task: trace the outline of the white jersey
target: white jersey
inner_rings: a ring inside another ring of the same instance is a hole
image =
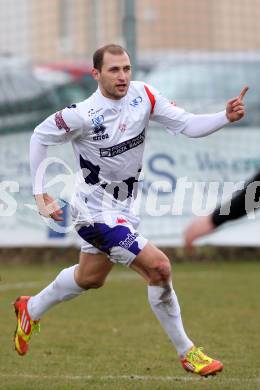
[[[117,205],[128,207],[132,203],[131,198],[135,192],[137,180],[142,168],[142,162],[147,128],[150,119],[162,124],[175,134],[183,131],[189,118],[192,114],[187,113],[182,109],[174,106],[153,88],[141,82],[132,81],[126,96],[119,100],[114,100],[104,97],[99,89],[87,99],[77,104],[72,105],[52,115],[35,128],[35,133],[40,143],[44,145],[54,145],[71,141],[82,181],[86,183],[85,187],[81,185],[77,187],[74,208],[75,213],[83,210],[87,204],[88,211],[98,212],[110,207],[114,209]]]
[[[131,209],[132,201],[136,194],[138,178],[142,168],[142,162],[147,128],[150,119],[163,125],[173,134],[181,133],[193,137],[199,137],[207,135],[224,126],[228,121],[224,111],[216,114],[204,115],[196,115],[186,112],[182,109],[173,105],[152,87],[146,85],[142,82],[132,81],[130,85],[126,96],[119,100],[114,100],[104,97],[99,89],[87,99],[77,104],[72,105],[50,116],[35,129],[34,138],[35,136],[39,145],[55,145],[71,141],[74,151],[79,174],[72,206],[72,214],[73,218],[81,221],[96,220],[100,213],[108,213],[123,208],[125,213]],[[34,171],[37,169],[36,164],[38,150],[36,150],[36,157],[31,158],[31,165]]]

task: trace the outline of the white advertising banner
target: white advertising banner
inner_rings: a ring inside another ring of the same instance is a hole
[[[137,200],[136,211],[141,217],[140,232],[157,244],[170,246],[182,245],[182,234],[187,224],[196,216],[205,215],[219,203],[223,202],[251,176],[260,168],[260,131],[256,129],[227,128],[206,138],[190,139],[181,135],[173,137],[164,130],[152,125],[147,132],[146,147],[143,171],[140,184],[140,195]],[[69,144],[50,148],[50,155],[56,158],[47,171],[47,181],[51,194],[60,198],[61,204],[64,208],[65,222],[59,232],[50,228],[51,219],[43,220],[37,212],[32,194],[29,164],[29,147],[30,133],[20,133],[0,136],[0,246],[61,246],[80,245],[80,240],[71,227],[69,209],[67,205],[70,195],[65,180],[75,172],[72,149]],[[260,216],[255,213],[226,226],[218,232],[201,242],[222,245],[259,246]],[[69,187],[73,186],[73,180]]]
[[[183,233],[186,226],[197,216],[207,215],[219,204],[231,199],[232,194],[242,186],[255,172],[260,170],[260,156],[258,144],[260,140],[260,129],[244,128],[226,128],[205,138],[188,138],[181,135],[172,138],[167,132],[155,127],[148,133],[144,167],[145,175],[144,188],[147,198],[140,209],[142,217],[141,232],[159,245],[174,246],[183,244]],[[260,246],[260,213],[252,213],[247,216],[224,226],[218,231],[209,237],[198,242],[203,244],[242,246]]]

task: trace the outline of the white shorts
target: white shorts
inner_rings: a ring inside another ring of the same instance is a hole
[[[76,225],[76,229],[79,235],[83,238],[84,242],[80,250],[85,253],[106,253],[109,259],[114,263],[120,263],[129,266],[144,247],[148,241],[148,240],[139,234],[136,230],[139,224],[139,220],[133,216],[127,216],[121,215],[104,219],[98,220],[91,223],[81,223]]]

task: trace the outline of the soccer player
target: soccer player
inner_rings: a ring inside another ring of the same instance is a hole
[[[14,337],[15,349],[21,355],[26,354],[32,333],[38,329],[40,318],[56,304],[76,297],[88,289],[101,287],[112,268],[114,263],[121,263],[141,274],[148,284],[148,300],[154,313],[175,347],[185,370],[204,376],[215,374],[223,369],[223,364],[203,353],[201,348],[195,346],[184,330],[179,303],[173,287],[170,262],[166,255],[144,237],[138,233],[138,219],[133,210],[133,200],[136,196],[136,184],[141,171],[145,139],[149,119],[164,125],[172,135],[182,134],[191,137],[201,137],[211,134],[229,123],[241,119],[245,114],[243,100],[247,87],[239,95],[228,102],[225,110],[216,114],[204,115],[193,115],[171,104],[152,87],[141,82],[131,81],[131,66],[129,56],[126,50],[118,45],[111,44],[98,49],[93,55],[93,76],[99,85],[97,91],[87,99],[64,109],[52,115],[36,127],[31,139],[30,150],[31,171],[35,198],[40,214],[59,222],[62,218],[62,212],[44,187],[44,180],[37,180],[37,171],[46,157],[48,146],[72,142],[80,177],[71,206],[71,211],[77,233],[82,237],[83,241],[78,264],[61,271],[53,282],[35,296],[19,296],[14,304],[17,320],[17,326]]]
[[[240,218],[253,211],[259,208],[260,190],[260,172],[259,172],[248,181],[242,190],[236,192],[233,198],[223,205],[218,206],[210,215],[194,219],[187,227],[184,234],[185,246],[190,249],[191,249],[195,240],[214,232],[219,227],[225,223]]]

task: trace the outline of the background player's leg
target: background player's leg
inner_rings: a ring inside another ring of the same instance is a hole
[[[108,259],[106,255],[102,253],[94,254],[81,252],[79,264],[72,266],[61,271],[57,276],[55,280],[39,293],[28,300],[28,311],[32,320],[39,320],[45,312],[58,303],[75,298],[87,289],[101,287],[103,284],[107,275],[111,269],[113,265]]]
[[[178,353],[182,358],[186,353],[193,345],[193,343],[186,335],[182,322],[180,308],[177,297],[172,287],[170,262],[166,255],[150,243],[148,243],[131,264],[131,268],[140,273],[148,282],[148,299],[152,309],[164,329],[174,345]]]

